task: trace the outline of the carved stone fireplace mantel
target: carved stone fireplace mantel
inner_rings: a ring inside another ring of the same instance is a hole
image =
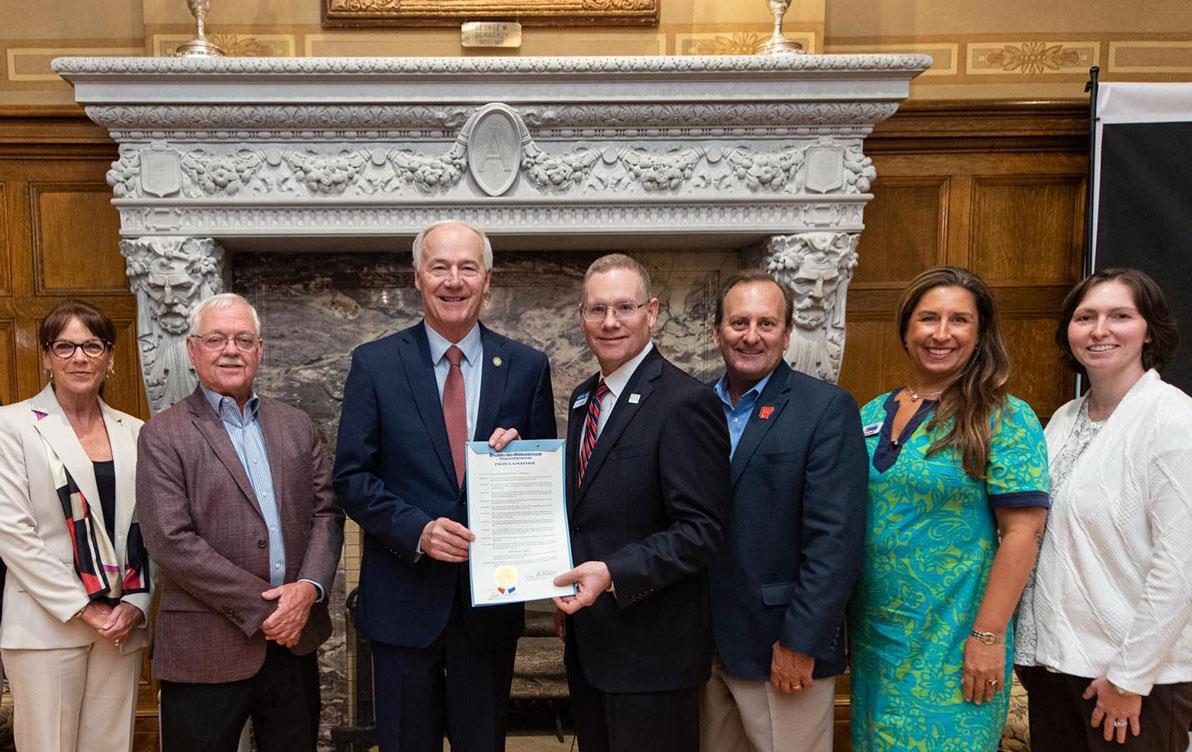
[[[142,358],[152,408],[161,410],[193,384],[181,353],[179,315],[201,296],[223,288],[225,249],[393,248],[395,237],[410,237],[431,222],[451,216],[484,228],[500,248],[589,247],[746,247],[763,244],[763,263],[790,282],[799,297],[798,333],[787,356],[802,369],[833,380],[838,374],[843,345],[844,299],[875,171],[861,146],[874,124],[892,115],[931,60],[925,55],[803,55],[770,57],[408,58],[62,58],[53,63],[91,119],[108,129],[121,155],[107,175],[121,219],[122,246],[134,291],[139,294]]]

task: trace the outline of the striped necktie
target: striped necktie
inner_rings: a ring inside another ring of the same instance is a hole
[[[580,451],[578,469],[578,477],[577,484],[582,484],[586,468],[598,438],[598,429],[603,397],[610,391],[608,386],[601,380],[588,404],[588,410],[586,416],[583,443]]]

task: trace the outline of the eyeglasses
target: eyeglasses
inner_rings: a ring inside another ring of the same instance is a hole
[[[64,360],[72,358],[77,350],[81,349],[87,358],[96,358],[102,356],[112,344],[98,339],[93,339],[78,343],[61,339],[46,343],[46,347],[56,356]]]
[[[650,303],[637,303],[626,301],[611,305],[595,304],[588,306],[581,306],[580,311],[584,320],[593,323],[603,321],[608,313],[611,309],[616,320],[627,320],[633,317],[638,310],[648,305]]]
[[[259,335],[247,333],[240,333],[231,337],[222,333],[212,333],[204,335],[192,335],[192,339],[198,340],[203,347],[210,351],[218,351],[224,349],[230,339],[234,342],[237,348],[242,351],[250,351],[256,348],[261,339]]]

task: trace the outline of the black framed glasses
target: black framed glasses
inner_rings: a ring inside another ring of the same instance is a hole
[[[64,360],[72,358],[77,350],[81,349],[87,358],[96,358],[101,356],[111,347],[111,343],[97,339],[91,339],[80,343],[62,339],[46,343],[46,347],[56,356]]]
[[[622,301],[611,305],[595,304],[588,306],[581,306],[581,315],[586,321],[594,323],[602,321],[606,318],[608,311],[612,311],[617,320],[627,320],[633,317],[639,309],[649,305],[649,302],[639,303],[628,301]]]
[[[230,337],[222,333],[212,333],[204,335],[192,335],[192,339],[196,340],[208,351],[218,351],[224,349],[230,339],[234,342],[237,348],[242,351],[250,351],[256,348],[261,339],[260,335],[243,332]]]

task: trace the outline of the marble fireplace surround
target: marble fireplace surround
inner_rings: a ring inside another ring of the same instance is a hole
[[[138,303],[141,358],[151,409],[157,413],[194,389],[184,352],[185,315],[197,300],[230,285],[230,257],[241,252],[360,251],[391,250],[432,221],[452,216],[485,228],[500,251],[603,249],[739,250],[782,276],[795,288],[799,303],[798,328],[787,358],[800,369],[835,380],[843,351],[845,297],[875,170],[863,151],[863,139],[908,96],[910,80],[930,66],[929,56],[908,54],[749,57],[171,58],[59,58],[53,69],[74,86],[76,99],[119,145],[119,157],[107,175],[121,219],[121,249]]]

